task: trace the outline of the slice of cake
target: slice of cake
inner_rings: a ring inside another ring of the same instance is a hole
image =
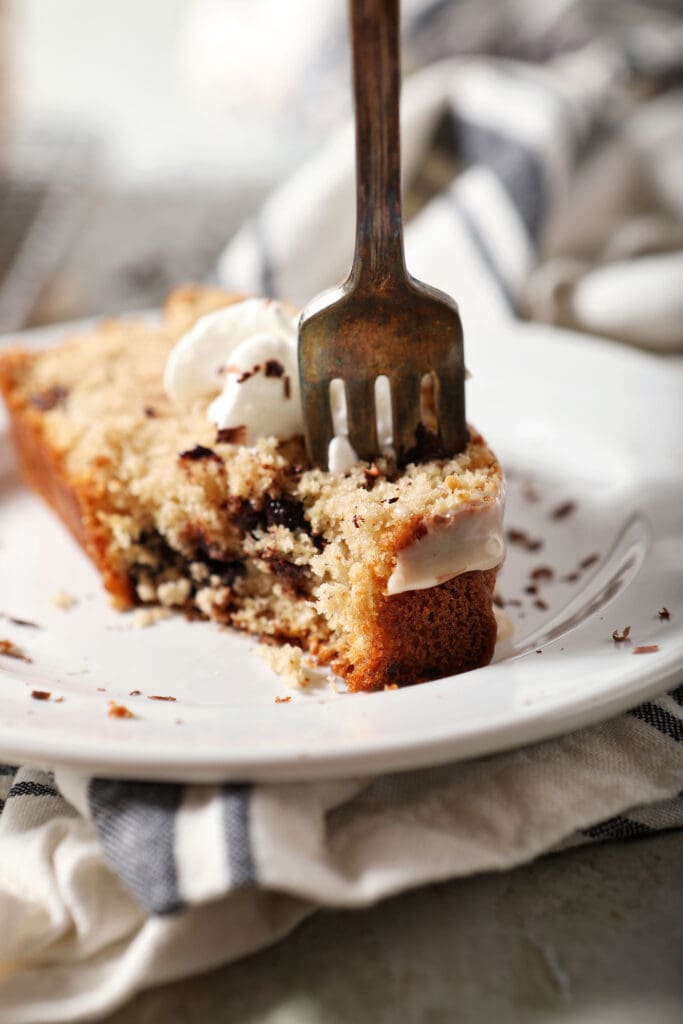
[[[503,479],[496,457],[473,429],[467,450],[453,459],[432,458],[399,470],[388,455],[374,463],[350,462],[334,473],[308,468],[301,435],[291,312],[278,304],[254,299],[243,302],[217,290],[187,288],[171,295],[160,323],[138,320],[108,322],[41,354],[16,349],[0,355],[0,384],[8,409],[23,478],[55,509],[96,564],[117,608],[155,604],[181,609],[190,617],[207,617],[270,640],[294,645],[332,667],[354,691],[408,684],[472,669],[489,663],[497,636],[492,601],[496,570],[503,557],[502,527]]]

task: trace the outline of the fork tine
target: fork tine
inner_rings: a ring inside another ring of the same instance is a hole
[[[464,376],[457,364],[449,363],[446,367],[441,367],[436,377],[436,403],[439,431],[443,448],[449,454],[461,451],[467,446],[468,436],[465,415],[465,399]]]
[[[364,380],[352,379],[346,381],[346,388],[349,440],[360,459],[372,460],[378,453],[378,444],[376,422],[374,388],[374,380]]]
[[[393,441],[397,459],[400,465],[404,462],[408,453],[416,446],[416,431],[421,419],[421,380],[420,375],[415,373],[410,376],[403,376],[391,375],[391,388],[394,437]]]
[[[314,465],[327,468],[328,462],[328,446],[334,435],[329,390],[329,381],[311,383],[302,381],[301,396],[307,448]]]

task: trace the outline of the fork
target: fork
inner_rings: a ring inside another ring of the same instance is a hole
[[[447,295],[412,278],[405,266],[401,201],[399,127],[399,0],[350,0],[356,140],[356,238],[352,269],[344,284],[315,298],[303,311],[298,327],[299,368],[307,450],[311,463],[326,469],[329,445],[335,433],[330,393],[334,380],[343,381],[349,441],[359,459],[370,461],[380,454],[375,399],[382,392],[377,379],[388,378],[391,395],[391,429],[394,455],[400,465],[423,458],[450,456],[462,450],[468,442],[465,412],[462,326],[456,302]]]

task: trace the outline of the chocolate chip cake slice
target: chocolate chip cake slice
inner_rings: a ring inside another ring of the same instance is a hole
[[[492,599],[496,570],[503,557],[502,531],[503,479],[496,457],[472,428],[467,450],[452,459],[431,459],[399,470],[389,455],[372,464],[356,462],[335,473],[308,467],[301,437],[258,436],[259,405],[242,398],[247,380],[287,402],[296,401],[291,375],[279,359],[267,358],[270,334],[243,326],[256,307],[215,289],[186,288],[172,294],[158,323],[142,319],[105,322],[57,347],[38,353],[13,349],[0,355],[0,387],[9,410],[12,433],[24,479],[56,510],[97,566],[117,608],[156,604],[183,610],[187,616],[213,619],[274,642],[291,643],[342,675],[351,690],[370,690],[431,679],[483,666],[491,659],[497,634]],[[249,347],[239,366],[239,351],[216,365],[220,324],[238,322]],[[209,419],[206,402],[225,386],[238,396],[231,408],[251,421],[230,424],[224,405]],[[203,384],[190,387],[191,359],[201,350]],[[169,365],[184,383],[180,399],[169,376]],[[244,371],[256,349],[260,360]]]

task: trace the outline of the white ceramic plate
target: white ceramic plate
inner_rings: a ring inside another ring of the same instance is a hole
[[[606,718],[664,689],[683,676],[683,376],[679,368],[615,345],[542,327],[519,327],[468,337],[469,415],[495,447],[509,473],[507,525],[544,544],[539,551],[511,543],[499,585],[514,623],[514,634],[486,669],[402,690],[356,695],[336,691],[323,676],[304,691],[293,689],[264,664],[252,640],[205,623],[188,623],[179,616],[146,629],[134,629],[132,616],[110,611],[95,570],[51,513],[20,484],[13,471],[6,422],[0,418],[0,612],[39,623],[40,630],[0,620],[0,637],[14,641],[32,658],[31,664],[0,657],[0,760],[74,766],[104,775],[192,780],[243,779],[305,779],[402,769],[484,754],[548,737]],[[556,578],[539,584],[537,594],[525,593],[531,570],[550,566]],[[137,716],[132,720],[108,718],[108,700],[124,702]],[[69,612],[55,607],[50,597],[65,590],[78,600]],[[612,631],[630,624],[632,643],[614,643]],[[569,501],[577,507],[563,518],[553,518],[553,510]],[[656,653],[633,655],[633,646],[659,644]],[[31,699],[31,690],[50,691],[50,701]],[[64,332],[62,327],[36,339],[51,342]],[[176,697],[174,702],[148,700],[151,695]],[[667,622],[657,616],[664,606],[671,612]]]

